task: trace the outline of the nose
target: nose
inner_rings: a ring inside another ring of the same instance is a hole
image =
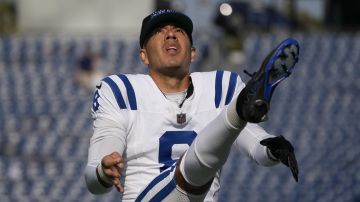
[[[173,40],[177,40],[177,38],[173,29],[169,29],[166,34],[166,40],[168,40],[172,39]]]

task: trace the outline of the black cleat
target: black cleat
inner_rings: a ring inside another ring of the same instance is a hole
[[[258,71],[252,74],[245,72],[253,78],[249,81],[239,95],[237,101],[236,110],[240,118],[247,122],[258,123],[266,120],[266,116],[269,109],[271,97],[277,85],[292,73],[294,66],[298,62],[299,52],[299,43],[295,39],[289,38],[280,43],[275,49],[271,51],[269,55],[266,57]]]

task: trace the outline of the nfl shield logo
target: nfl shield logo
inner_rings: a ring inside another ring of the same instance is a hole
[[[186,114],[180,113],[182,114],[177,114],[177,122],[178,124],[182,124],[186,122]]]

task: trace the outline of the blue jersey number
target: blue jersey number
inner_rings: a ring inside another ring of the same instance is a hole
[[[160,137],[159,142],[160,147],[159,150],[159,162],[163,164],[165,164],[160,168],[160,172],[161,172],[171,166],[177,159],[172,159],[172,147],[177,144],[186,144],[190,146],[197,134],[193,131],[167,131]]]
[[[96,112],[98,110],[99,106],[98,98],[100,97],[98,90],[96,90],[96,91],[93,98],[93,110]]]

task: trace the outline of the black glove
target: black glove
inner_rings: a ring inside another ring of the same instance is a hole
[[[294,149],[291,143],[282,136],[278,136],[278,137],[264,139],[264,140],[260,141],[260,144],[266,146],[273,156],[282,163],[289,167],[296,182],[298,182],[298,172],[299,174],[297,162],[294,152]]]

